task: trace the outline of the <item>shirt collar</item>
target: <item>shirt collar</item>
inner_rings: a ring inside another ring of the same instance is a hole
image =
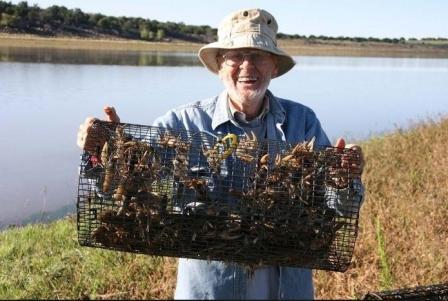
[[[232,118],[238,122],[248,123],[255,122],[262,120],[266,115],[269,111],[269,102],[270,104],[269,98],[266,94],[263,100],[262,109],[260,113],[257,117],[250,121],[249,122],[246,118],[246,114],[243,112],[241,112],[236,109],[230,103],[230,98],[228,102],[228,111],[230,115],[230,118]]]
[[[227,110],[227,102],[228,94],[226,90],[224,90],[218,97],[213,115],[212,122],[212,129],[215,130],[220,125],[228,121],[230,121]]]
[[[214,113],[213,112],[212,127],[214,131],[220,125],[226,122],[231,121],[229,114],[228,100],[228,94],[226,90],[225,90],[218,96],[217,100]],[[283,107],[275,96],[268,90],[266,92],[266,96],[270,103],[264,106],[268,108],[268,112],[272,113],[277,123],[283,124],[286,117],[286,113]]]
[[[278,98],[273,95],[270,90],[266,90],[266,95],[270,101],[269,105],[269,109],[272,113],[275,119],[276,123],[278,123],[282,124],[285,122],[286,118],[286,111],[280,102]]]

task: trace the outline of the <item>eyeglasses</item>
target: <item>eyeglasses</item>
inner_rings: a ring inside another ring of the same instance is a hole
[[[233,52],[228,52],[222,55],[225,64],[231,67],[237,67],[241,65],[244,61],[247,56],[249,59],[253,64],[258,66],[266,64],[269,60],[270,54],[265,52],[257,51],[248,52],[232,51]]]

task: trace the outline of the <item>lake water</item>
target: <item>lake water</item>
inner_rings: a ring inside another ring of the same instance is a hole
[[[171,108],[192,101],[216,95],[222,90],[222,85],[218,78],[202,67],[194,54],[180,53],[123,52],[4,48],[0,49],[0,225],[19,223],[30,214],[75,204],[80,150],[76,147],[76,134],[80,123],[88,116],[102,116],[102,108],[106,103],[115,106],[123,122],[151,124],[154,119]],[[359,140],[393,130],[396,126],[405,127],[411,122],[448,113],[448,59],[324,57],[295,57],[297,64],[293,70],[281,77],[272,81],[270,88],[275,95],[295,100],[313,108],[333,142],[340,135]]]

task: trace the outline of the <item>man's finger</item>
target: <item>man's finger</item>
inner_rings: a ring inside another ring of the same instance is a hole
[[[85,121],[83,125],[82,124],[83,128],[83,131],[84,129],[86,133],[89,133],[90,132],[95,121],[99,119],[92,117],[88,117]]]
[[[345,148],[345,142],[344,138],[340,137],[339,139],[338,137],[337,143],[336,141],[335,147],[338,148],[342,149]]]
[[[109,106],[105,106],[104,109],[104,111],[106,115],[107,121],[113,122],[115,123],[119,123],[120,121],[120,119],[116,112],[114,107]]]
[[[94,143],[98,136],[93,129],[94,122],[99,119],[93,117],[89,117],[85,119],[84,123],[80,125],[77,134],[77,145],[82,149],[88,151],[94,151],[94,146],[91,145]]]

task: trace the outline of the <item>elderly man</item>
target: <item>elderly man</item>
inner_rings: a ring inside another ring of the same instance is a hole
[[[260,9],[247,9],[232,13],[223,20],[218,29],[218,41],[202,47],[199,52],[200,61],[212,72],[218,74],[226,89],[217,96],[190,104],[171,110],[154,122],[155,126],[196,131],[206,131],[222,136],[228,133],[242,134],[253,133],[260,139],[268,139],[292,142],[306,141],[315,137],[317,145],[329,145],[330,143],[315,114],[310,108],[295,102],[274,96],[268,87],[271,80],[288,72],[295,64],[293,58],[277,47],[276,36],[278,25],[272,14]],[[175,299],[313,299],[312,271],[308,269],[268,266],[258,268],[251,277],[247,275],[244,268],[237,264],[180,258],[179,261]],[[94,119],[90,118],[80,128],[78,135],[78,145],[85,150],[93,150],[100,142],[92,140],[90,133]],[[109,121],[120,122],[113,107],[105,107],[105,112]],[[362,171],[362,162],[349,167],[359,173]],[[341,137],[335,145],[343,149],[346,143]],[[361,149],[357,146],[350,146],[358,151],[361,157]],[[362,186],[358,192],[362,196]],[[351,163],[342,161],[342,165]]]

